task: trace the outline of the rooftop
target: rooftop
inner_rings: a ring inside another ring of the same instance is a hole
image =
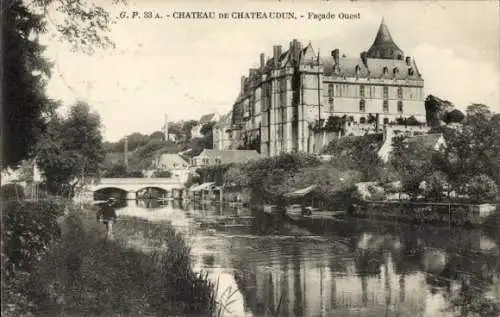
[[[218,158],[221,160],[221,164],[240,163],[245,163],[251,160],[255,160],[263,158],[261,154],[254,150],[221,150],[205,149],[198,157]]]
[[[385,23],[384,19],[382,19],[379,29],[375,38],[374,42],[370,48],[367,53],[367,57],[371,58],[392,59],[403,59],[404,53],[394,42],[387,26]]]

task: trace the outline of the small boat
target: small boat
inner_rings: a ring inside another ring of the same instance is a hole
[[[286,208],[286,214],[291,218],[295,220],[296,220],[303,217],[305,213],[306,210],[305,209],[302,205],[298,204],[291,204],[293,205],[288,205]]]
[[[271,214],[276,214],[278,211],[278,206],[276,205],[264,205],[263,208],[264,213]]]

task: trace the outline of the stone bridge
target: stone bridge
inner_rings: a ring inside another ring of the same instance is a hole
[[[149,188],[161,189],[167,192],[172,192],[173,189],[182,190],[184,187],[183,183],[177,178],[102,178],[100,182],[89,188],[94,194],[100,191],[116,189],[126,192],[127,199],[136,199],[137,195],[137,192]]]

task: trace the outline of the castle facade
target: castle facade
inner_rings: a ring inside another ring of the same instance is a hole
[[[316,140],[315,135],[329,122],[340,122],[341,126],[350,128],[339,128],[338,136],[346,135],[346,131],[381,131],[384,125],[397,124],[411,120],[425,124],[424,81],[413,58],[406,55],[394,42],[387,26],[382,20],[372,46],[357,57],[346,57],[337,49],[332,50],[330,56],[322,56],[314,50],[310,43],[304,46],[297,40],[290,41],[289,46],[285,51],[280,44],[273,47],[273,56],[267,59],[264,54],[260,54],[260,67],[250,69],[248,75],[241,78],[241,86],[239,95],[232,108],[232,119],[228,131],[233,149],[259,149],[261,153],[267,156],[273,156],[283,152],[300,152],[317,153],[321,146]],[[352,129],[353,126],[367,126],[372,128]]]

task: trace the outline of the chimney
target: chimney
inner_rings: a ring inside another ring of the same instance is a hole
[[[241,83],[240,81],[241,89],[241,94],[245,93],[244,92],[245,80],[246,79],[245,76],[241,76]]]
[[[277,45],[273,46],[273,52],[274,64],[276,67],[279,66],[279,58],[281,55],[282,46],[280,45]]]
[[[292,54],[292,58],[296,61],[299,61],[300,57],[300,53],[302,49],[302,45],[297,39],[293,39],[290,43],[290,53]]]
[[[367,54],[366,52],[362,52],[360,55],[361,61],[362,59],[363,65],[367,68],[368,68],[367,61]]]
[[[339,49],[334,49],[331,53],[332,56],[334,60],[334,62],[337,66],[339,63]]]
[[[411,57],[408,56],[408,58],[407,56],[405,60],[407,65],[410,66],[411,62]]]
[[[260,55],[260,66],[261,70],[263,70],[265,66],[265,55],[266,54],[262,53]]]

